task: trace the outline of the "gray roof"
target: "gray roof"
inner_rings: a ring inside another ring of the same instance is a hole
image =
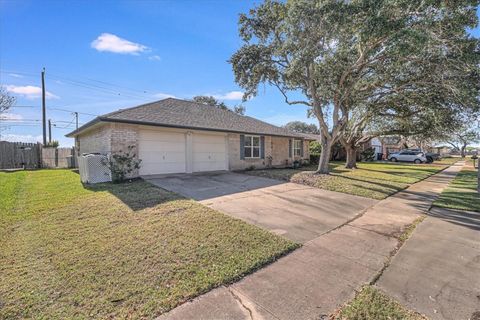
[[[302,135],[288,130],[284,128],[275,126],[248,116],[243,116],[235,113],[229,110],[223,110],[217,107],[198,103],[190,101],[171,98],[141,105],[136,107],[120,110],[100,116],[82,126],[76,130],[66,135],[69,136],[75,136],[89,127],[100,122],[115,122],[158,126],[228,132],[245,133],[280,136],[306,138]]]

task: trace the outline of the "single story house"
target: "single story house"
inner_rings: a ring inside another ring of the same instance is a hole
[[[139,172],[133,175],[143,175],[230,170],[241,170],[249,168],[282,167],[290,165],[296,160],[309,159],[309,139],[301,134],[290,131],[247,116],[238,115],[232,111],[194,102],[172,98],[168,98],[160,101],[144,104],[136,107],[120,110],[100,116],[65,136],[75,138],[75,144],[79,155],[86,153],[108,154],[127,150],[128,146],[133,146],[137,157],[142,160]]]

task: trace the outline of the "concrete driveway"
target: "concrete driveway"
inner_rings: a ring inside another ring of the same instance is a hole
[[[313,239],[345,223],[364,210],[377,202],[376,200],[340,193],[328,191],[293,183],[289,183],[271,179],[230,172],[217,172],[213,173],[145,176],[143,178],[153,184],[164,189],[178,193],[186,197],[194,199],[207,206],[250,223],[284,236],[294,241],[303,243]]]

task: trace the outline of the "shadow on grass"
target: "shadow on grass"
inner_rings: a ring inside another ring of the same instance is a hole
[[[130,181],[116,184],[112,183],[84,184],[84,188],[96,192],[104,192],[106,191],[113,195],[127,205],[131,210],[136,211],[154,207],[158,205],[173,201],[186,199],[175,193],[161,189],[141,179],[137,179]]]
[[[475,230],[480,231],[480,212],[469,212],[438,207],[434,207],[428,213],[429,216],[441,219],[448,222]]]

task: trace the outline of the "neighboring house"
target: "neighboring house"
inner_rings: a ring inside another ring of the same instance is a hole
[[[377,137],[372,139],[370,143],[373,148],[375,148],[375,152],[377,155],[377,160],[380,156],[383,159],[387,159],[389,154],[400,151],[400,150],[405,149],[405,139],[403,139],[399,136],[383,136]]]
[[[429,148],[429,150],[430,152],[437,153],[441,155],[442,156],[448,156],[453,153],[451,152],[453,151],[451,147],[447,146],[433,146],[435,147]]]
[[[304,136],[250,117],[239,115],[231,111],[190,101],[169,98],[163,100],[113,112],[98,117],[70,133],[66,137],[74,137],[78,154],[89,153],[107,154],[127,150],[127,146],[134,146],[137,157],[142,160],[138,175],[199,172],[225,170],[241,170],[249,168],[282,167],[290,165],[296,160],[309,159],[309,139]]]

